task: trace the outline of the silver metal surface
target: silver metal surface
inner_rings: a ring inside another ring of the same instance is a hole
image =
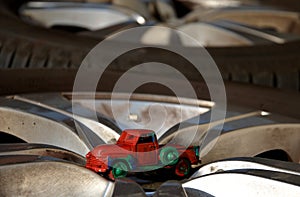
[[[299,181],[297,186],[297,180],[299,180],[299,176],[277,172],[253,170],[244,171],[240,171],[223,173],[218,173],[193,179],[183,184],[183,188],[187,189],[191,188],[191,189],[203,191],[213,196],[219,197],[220,196],[253,196],[257,197],[274,196],[288,196],[295,197],[300,195]]]
[[[143,0],[111,0],[112,4],[118,6],[125,7],[129,9],[134,11],[134,12],[138,13],[146,19],[148,19],[152,18],[151,14],[147,6],[147,1]]]
[[[185,126],[177,130],[170,131],[166,131],[166,135],[162,136],[159,140],[163,144],[168,142],[174,138],[176,136],[182,136],[180,140],[184,140],[185,136],[185,134],[194,129],[198,130],[198,133],[196,137],[195,135],[194,142],[193,140],[194,145],[199,145],[205,136],[210,125],[211,123],[211,129],[212,131],[214,127],[216,127],[220,124],[222,120],[217,120],[214,122],[210,122],[210,116],[211,116],[210,112],[207,113],[200,116],[200,122],[196,122],[192,119],[188,120],[186,124],[188,126]],[[228,112],[224,121],[224,124],[228,124],[228,122],[235,121],[255,116],[261,116],[261,111],[251,111],[246,113],[243,111],[233,111],[233,112],[228,110]],[[262,119],[261,122],[256,122],[256,124],[265,123]],[[247,125],[242,124],[238,125],[243,128],[243,127]],[[225,127],[222,129],[224,130],[227,128]],[[214,136],[217,137],[219,136]]]
[[[27,142],[34,143],[39,143],[48,144],[64,148],[75,152],[81,155],[85,155],[89,150],[88,146],[75,134],[73,129],[62,123],[52,120],[45,118],[41,116],[18,110],[1,106],[0,109],[0,131],[16,136],[21,139]]]
[[[174,5],[172,0],[157,0],[152,2],[156,3],[155,4],[155,7],[158,13],[161,20],[167,22],[171,21],[177,18],[177,17]]]
[[[178,27],[178,30],[181,31],[194,38],[197,42],[193,42],[189,39],[184,40],[184,36],[182,41],[184,46],[195,46],[195,47],[199,46],[199,44],[203,46],[217,47],[228,46],[250,46],[255,44],[254,42],[238,34],[231,31],[225,29],[221,27],[217,27],[210,24],[200,23],[190,23],[185,25]]]
[[[273,171],[287,173],[296,175],[300,176],[300,165],[298,165],[298,168],[289,168],[290,163],[286,162],[278,161],[274,160],[270,160],[259,158],[238,158],[234,159],[228,159],[220,161],[216,161],[205,165],[203,166],[190,177],[190,178],[194,178],[219,172],[229,171],[233,170],[250,169],[255,169]],[[297,166],[297,164],[293,164],[293,167]]]
[[[70,163],[58,162],[44,161],[42,162],[33,162],[0,166],[0,196],[98,196],[112,196],[114,185],[112,182],[108,181],[95,173],[89,170]]]
[[[187,6],[194,8],[200,7],[208,9],[209,8],[214,8],[233,7],[238,7],[242,5],[256,5],[258,4],[258,0],[176,0],[180,2],[181,2]]]
[[[279,33],[277,32],[268,30],[260,29],[253,27],[227,21],[216,21],[212,24],[216,24],[218,26],[229,29],[229,30],[237,32],[239,35],[246,34],[259,38],[264,39],[273,43],[282,44],[286,43],[287,42],[295,41],[300,39],[300,36],[292,34]]]
[[[134,21],[140,24],[144,24],[146,21],[144,17],[138,14],[131,10],[127,9],[123,7],[119,7],[110,5],[98,4],[93,4],[69,2],[28,2],[18,11],[23,19],[35,24],[50,28],[54,26],[71,26],[78,27],[93,31],[105,28],[114,25],[130,21]]]
[[[73,100],[73,102],[77,103],[86,108],[93,110],[93,106],[95,103],[95,110],[113,119],[118,115],[118,122],[121,123],[119,127],[123,130],[127,128],[132,128],[128,121],[133,121],[142,126],[149,129],[151,128],[156,132],[159,137],[166,131],[175,125],[181,122],[202,114],[210,110],[210,108],[214,105],[213,102],[183,98],[179,98],[155,95],[137,94],[131,95],[131,99],[129,102],[124,100],[125,96],[123,93],[115,94],[118,100],[114,100],[114,105],[117,105],[118,109],[117,114],[112,113],[112,104],[110,99],[108,99],[110,93],[99,93],[95,96],[98,98],[94,101],[89,94],[82,94],[82,99]],[[68,98],[73,96],[69,93],[64,93]],[[76,98],[80,98],[80,96],[76,94]]]
[[[43,97],[36,96],[36,99],[29,98],[17,96],[14,97],[2,98],[0,102],[0,131],[10,134],[30,143],[39,143],[53,145],[70,150],[83,156],[91,149],[99,144],[108,143],[112,143],[120,136],[117,132],[109,127],[99,122],[89,118],[86,114],[92,113],[83,109],[81,113],[86,113],[85,115],[73,114],[67,110],[69,104],[69,109],[72,109],[70,102],[61,100],[63,97],[58,94],[52,95],[47,94]],[[56,108],[46,104],[50,97],[52,102],[57,103]],[[113,123],[111,123],[111,127],[114,128]],[[45,102],[40,102],[40,98]],[[59,100],[60,102],[55,102],[55,100]],[[64,109],[60,109],[61,106]]]
[[[179,26],[177,28],[178,32],[174,32],[172,29],[164,28],[156,28],[158,27],[149,28],[149,30],[143,34],[138,38],[128,38],[128,40],[122,40],[123,42],[140,43],[148,45],[166,46],[189,47],[196,47],[203,46],[207,47],[209,46],[213,47],[232,46],[250,46],[256,44],[250,40],[243,36],[226,29],[222,27],[218,27],[214,25],[206,23],[190,23],[185,25]],[[168,27],[167,25],[161,24],[163,26]]]
[[[195,10],[187,15],[184,19],[186,22],[197,21],[209,21],[222,20],[226,20],[251,26],[259,28],[270,28],[274,29],[279,32],[294,32],[299,26],[299,13],[290,11],[285,11],[270,9],[258,8],[254,9],[248,8],[242,9],[218,9],[210,11],[203,12]]]
[[[67,116],[74,119],[74,121],[77,121],[82,123],[90,129],[101,139],[106,143],[112,143],[116,141],[119,137],[119,136],[120,135],[110,128],[94,120],[89,119],[85,117],[80,116],[76,114],[73,114],[69,112],[62,110],[58,108],[52,107],[48,105],[34,101],[34,99],[32,100],[18,96],[15,96],[14,98],[15,100],[19,100],[24,102],[33,104],[46,109],[54,111]]]
[[[237,129],[223,134],[219,137],[217,142],[211,151],[203,156],[202,159],[203,163],[211,162],[219,159],[223,159],[233,157],[252,157],[264,152],[272,150],[282,150],[286,152],[293,162],[300,163],[300,146],[299,142],[300,136],[300,124],[289,124],[287,123],[283,124],[277,123],[279,124],[275,124],[256,126],[246,127],[241,129]],[[205,149],[201,151],[205,153]]]

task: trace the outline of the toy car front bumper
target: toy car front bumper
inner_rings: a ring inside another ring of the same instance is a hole
[[[84,166],[88,169],[90,169],[98,173],[98,172],[103,173],[104,173],[109,169],[107,164],[99,158],[97,158],[91,154],[89,154],[91,153],[87,154],[86,159],[87,157],[86,166]]]

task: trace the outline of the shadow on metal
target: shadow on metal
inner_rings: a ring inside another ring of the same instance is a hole
[[[85,158],[73,152],[57,147],[49,145],[41,144],[27,144],[20,143],[16,144],[0,144],[0,156],[3,155],[7,155],[5,156],[12,155],[34,155],[51,157],[68,161],[76,163],[76,164],[84,166],[85,164]]]
[[[176,181],[168,181],[164,183],[158,188],[153,196],[154,197],[166,197],[170,196],[177,197],[187,197],[187,195],[185,191],[182,187],[181,183]]]
[[[111,196],[116,197],[124,197],[128,196],[141,197],[146,197],[146,195],[144,191],[140,185],[139,185],[135,182],[129,179],[128,179],[122,178],[124,179],[118,179],[115,181],[115,185],[113,195]]]

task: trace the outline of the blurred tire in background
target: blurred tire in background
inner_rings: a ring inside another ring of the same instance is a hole
[[[131,10],[146,20],[143,24],[130,20],[97,30],[84,29],[80,27],[68,27],[59,25],[47,27],[40,23],[40,18],[35,18],[30,15],[26,17],[24,10],[25,1],[19,0],[1,0],[0,23],[0,62],[1,72],[7,72],[7,77],[1,81],[1,94],[6,94],[20,92],[43,91],[38,86],[49,83],[42,77],[36,76],[32,73],[29,80],[21,79],[30,84],[20,86],[21,90],[16,87],[21,83],[13,74],[13,70],[25,70],[29,72],[36,70],[40,70],[45,73],[52,69],[69,70],[63,78],[73,74],[80,65],[84,57],[93,47],[110,34],[133,27],[144,25],[163,25],[169,27],[176,28],[193,36],[205,46],[217,64],[225,80],[265,86],[270,87],[299,91],[300,87],[300,58],[298,54],[300,43],[299,13],[291,10],[297,10],[297,3],[293,1],[282,2],[278,1],[243,1],[246,5],[233,4],[234,6],[227,7],[226,3],[222,8],[212,6],[204,8],[205,3],[214,1],[199,1],[203,5],[192,10],[181,5],[178,9],[178,2],[168,1],[161,1],[160,5],[149,1],[115,1],[104,6],[115,6],[111,10],[118,6]],[[128,56],[115,62],[108,68],[112,71],[123,72],[145,57],[158,55],[154,52],[143,49],[137,52],[133,57]],[[62,85],[62,87],[48,87],[48,90],[71,90],[73,83]],[[192,71],[185,69],[185,75],[197,81],[199,77],[194,75]],[[178,17],[181,9],[189,10],[185,15]],[[214,37],[203,38],[200,30],[205,35],[213,35]],[[265,5],[275,5],[276,9],[263,7]],[[163,14],[161,8],[169,11],[167,16]],[[198,50],[193,47],[187,46],[189,51]],[[37,9],[29,10],[27,6],[27,10],[35,14]],[[159,34],[153,37],[159,39]],[[69,3],[74,1],[68,0]],[[14,87],[13,83],[17,83]]]

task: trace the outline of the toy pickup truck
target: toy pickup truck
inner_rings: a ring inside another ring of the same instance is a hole
[[[87,162],[85,167],[113,180],[116,178],[125,177],[128,172],[135,172],[148,171],[163,168],[173,168],[176,176],[185,178],[190,173],[191,165],[200,163],[199,156],[199,147],[195,146],[185,147],[177,144],[159,145],[154,131],[150,130],[143,130],[138,129],[134,130],[124,130],[121,135],[116,144],[99,145],[86,155]]]

